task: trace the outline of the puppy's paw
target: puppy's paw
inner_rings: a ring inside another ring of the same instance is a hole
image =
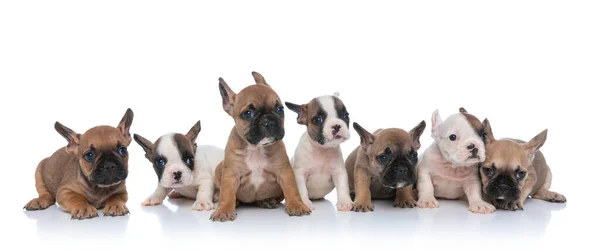
[[[418,205],[417,204],[417,203],[412,197],[408,199],[395,199],[394,203],[394,207],[403,208],[413,208]]]
[[[523,205],[520,201],[516,200],[515,201],[505,202],[498,204],[495,206],[501,209],[508,210],[512,211],[523,210]]]
[[[114,203],[112,204],[107,204],[103,210],[104,216],[123,216],[130,213],[128,209],[124,203]]]
[[[71,219],[80,219],[78,220],[93,218],[98,216],[97,209],[88,204],[85,205],[73,208],[71,212]]]
[[[352,209],[352,211],[357,212],[369,212],[374,210],[374,208],[373,204],[369,201],[367,202],[358,203],[356,202],[354,203]]]
[[[556,203],[565,203],[567,200],[565,196],[561,194],[554,192],[550,191],[546,200],[546,201]]]
[[[151,196],[146,199],[146,200],[141,203],[141,205],[146,206],[152,206],[159,205],[163,203],[163,200],[159,198]]]
[[[420,208],[439,208],[439,204],[437,200],[433,197],[428,197],[430,198],[422,198],[417,201],[416,205]]]
[[[299,216],[308,215],[313,211],[302,202],[300,201],[296,201],[294,202],[286,202],[285,211],[291,216]]]
[[[276,198],[269,198],[264,200],[256,201],[255,204],[259,207],[265,209],[273,209],[278,208],[280,203],[281,203],[281,200]]]
[[[178,192],[177,192],[173,190],[174,191],[171,191],[168,195],[169,199],[176,199],[183,198],[184,196]]]
[[[32,200],[25,205],[24,208],[25,209],[29,211],[38,210],[42,210],[47,208],[53,204],[55,202],[54,201],[47,199],[36,198]]]
[[[344,201],[338,201],[338,203],[336,205],[337,210],[340,211],[351,211],[353,206],[353,202],[351,200],[348,200]]]
[[[478,213],[483,214],[492,213],[496,211],[496,208],[492,205],[486,202],[482,201],[476,201],[478,202],[473,202],[469,204],[469,211],[473,212],[474,213]]]
[[[312,201],[308,200],[303,200],[304,205],[305,205],[312,211],[316,210],[315,209],[314,205],[313,205]]]
[[[223,209],[220,207],[216,209],[210,217],[210,220],[215,221],[223,222],[232,221],[236,218],[237,214],[236,215],[235,209]]]
[[[192,209],[198,211],[209,211],[214,209],[214,204],[212,201],[208,200],[196,200],[192,206]]]

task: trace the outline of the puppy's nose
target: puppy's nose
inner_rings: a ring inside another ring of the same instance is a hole
[[[266,128],[270,128],[274,126],[275,124],[275,122],[271,120],[267,120],[263,122],[263,126]]]
[[[176,171],[178,172],[174,172],[173,175],[174,179],[177,181],[179,181],[180,180],[182,176],[182,172],[180,171]]]
[[[505,184],[501,184],[497,186],[499,187],[498,188],[502,191],[506,191],[510,189],[511,188],[507,185]]]
[[[470,150],[475,148],[475,145],[474,144],[470,144],[467,148]]]
[[[478,151],[478,148],[473,148],[471,151],[472,155],[477,155]]]
[[[341,128],[341,126],[339,125],[336,125],[332,126],[333,130],[333,132],[332,132],[334,136],[337,135]]]

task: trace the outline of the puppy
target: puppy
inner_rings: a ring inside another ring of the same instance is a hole
[[[372,134],[356,123],[352,125],[359,135],[361,143],[348,157],[345,164],[350,181],[350,190],[356,194],[352,210],[358,212],[373,211],[374,207],[370,199],[389,199],[394,198],[394,206],[402,208],[413,208],[416,204],[413,195],[413,185],[417,180],[415,167],[418,162],[418,151],[421,145],[419,139],[426,126],[425,121],[421,122],[409,132],[395,128],[381,129]]]
[[[308,215],[311,211],[301,200],[292,168],[283,141],[284,133],[284,110],[283,103],[275,92],[266,82],[263,76],[256,72],[252,72],[256,85],[248,86],[238,93],[233,92],[224,80],[220,78],[219,88],[224,111],[234,119],[235,125],[231,131],[225,151],[224,159],[218,166],[215,173],[215,183],[220,190],[219,205],[210,218],[214,221],[230,221],[236,218],[236,202],[251,203],[263,208],[276,208],[282,200],[286,200],[286,212],[292,216]]]
[[[558,193],[549,190],[552,180],[552,174],[546,162],[543,154],[539,151],[546,141],[547,133],[546,129],[533,138],[529,142],[513,139],[495,139],[489,122],[486,118],[483,123],[483,127],[486,134],[486,159],[480,170],[480,174],[483,187],[483,192],[491,199],[493,204],[498,208],[508,210],[522,210],[525,201],[531,194],[532,198],[561,203],[566,202],[566,197]]]
[[[348,183],[348,176],[344,166],[344,159],[339,145],[349,139],[350,135],[349,128],[349,115],[343,102],[339,98],[337,91],[333,96],[323,96],[312,99],[308,104],[299,105],[287,102],[285,104],[288,108],[298,114],[297,122],[302,125],[306,125],[307,130],[302,136],[292,159],[292,164],[300,195],[305,205],[314,210],[311,199],[321,199],[336,187],[338,200],[336,207],[341,211],[349,211],[352,207],[352,201],[350,197]]]
[[[85,219],[97,216],[97,209],[103,209],[104,216],[121,216],[129,213],[126,203],[128,199],[125,183],[128,173],[128,154],[127,147],[131,141],[129,130],[133,119],[133,111],[129,108],[116,128],[109,126],[97,126],[87,130],[84,134],[79,134],[56,121],[55,130],[68,141],[68,145],[58,150],[51,156],[42,160],[39,164],[35,173],[36,187],[39,197],[32,200],[24,206],[25,210],[42,210],[57,202],[62,210],[71,214],[71,219]]]
[[[469,205],[469,211],[476,213],[491,213],[495,211],[494,206],[482,200],[481,187],[478,172],[478,165],[485,160],[485,147],[482,139],[481,124],[477,118],[467,113],[465,109],[461,108],[459,113],[452,115],[443,121],[437,110],[432,113],[432,136],[434,141],[428,149],[424,152],[423,157],[418,166],[418,176],[417,187],[419,195],[417,205],[422,208],[439,208],[436,198],[452,199],[467,198]]]
[[[189,131],[186,135],[175,133],[166,134],[162,136],[154,143],[137,134],[134,135],[134,140],[142,147],[145,152],[145,156],[152,164],[158,178],[158,184],[155,192],[146,199],[141,205],[150,206],[161,204],[167,195],[172,198],[184,197],[196,200],[192,207],[193,210],[205,211],[214,209],[213,197],[215,192],[214,175],[215,168],[224,159],[224,150],[213,146],[197,146],[196,139],[201,129],[200,121],[198,121]]]

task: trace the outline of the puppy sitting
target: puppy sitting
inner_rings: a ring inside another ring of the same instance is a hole
[[[417,179],[415,167],[418,161],[418,151],[420,147],[419,139],[426,126],[425,121],[421,122],[409,132],[396,128],[380,129],[371,134],[355,122],[353,126],[361,138],[361,145],[354,150],[348,157],[345,164],[350,181],[350,189],[356,194],[352,210],[358,212],[374,211],[371,199],[389,199],[394,198],[394,206],[402,208],[413,208],[416,204],[413,195],[413,185]]]
[[[57,202],[62,210],[71,214],[72,219],[85,219],[97,216],[97,209],[103,209],[104,216],[121,216],[129,213],[126,203],[128,199],[125,183],[128,173],[128,156],[127,147],[131,141],[129,131],[133,118],[132,110],[128,109],[117,127],[105,126],[97,126],[90,129],[83,134],[79,134],[57,122],[55,124],[55,130],[68,141],[68,145],[58,150],[51,156],[42,160],[39,164],[35,173],[36,187],[39,197],[32,200],[24,206],[25,210],[38,210],[46,208]]]
[[[303,134],[293,157],[292,163],[300,195],[305,205],[314,210],[311,199],[321,199],[336,187],[338,200],[337,209],[341,211],[349,211],[352,207],[352,201],[349,194],[348,177],[345,169],[343,156],[339,145],[349,139],[349,115],[343,102],[338,98],[339,94],[335,92],[334,96],[324,96],[315,98],[307,104],[299,105],[287,102],[285,103],[288,108],[298,114],[297,123],[307,126],[307,131]]]
[[[490,213],[495,211],[494,206],[482,200],[481,185],[478,174],[478,165],[485,160],[485,150],[484,143],[481,138],[479,120],[461,108],[459,113],[452,115],[443,121],[437,110],[432,113],[432,136],[435,142],[424,152],[423,157],[418,166],[418,177],[417,186],[419,199],[417,205],[422,208],[435,208],[440,206],[435,198],[456,199],[467,197],[470,211],[476,213]]]
[[[561,203],[566,202],[565,196],[549,190],[552,179],[552,174],[547,164],[543,155],[539,150],[546,141],[547,134],[547,130],[543,131],[528,142],[512,139],[495,139],[489,122],[486,118],[483,123],[483,127],[486,134],[486,159],[480,170],[481,180],[483,184],[483,192],[491,198],[493,204],[498,208],[508,210],[522,210],[525,201],[531,194],[532,198]]]
[[[199,120],[190,130],[186,135],[175,133],[166,134],[162,136],[154,143],[137,134],[134,135],[134,140],[142,147],[145,152],[145,157],[151,162],[158,177],[158,184],[155,192],[141,204],[145,206],[151,206],[161,204],[167,195],[172,198],[184,197],[196,200],[192,207],[193,210],[205,211],[214,209],[213,197],[215,192],[214,175],[215,168],[224,159],[224,153],[222,149],[212,146],[197,146],[195,142],[201,128]]]
[[[276,208],[282,200],[286,200],[286,212],[291,216],[308,215],[311,211],[301,200],[292,168],[283,141],[284,133],[284,110],[283,103],[275,92],[266,82],[262,75],[256,72],[252,72],[256,85],[252,85],[245,88],[237,94],[233,92],[224,80],[220,78],[219,89],[221,94],[224,111],[234,119],[235,125],[231,131],[226,147],[224,160],[218,165],[215,174],[215,183],[220,190],[219,205],[210,218],[214,221],[230,221],[235,219],[236,215],[235,209],[237,201],[245,203],[252,203],[263,208]]]

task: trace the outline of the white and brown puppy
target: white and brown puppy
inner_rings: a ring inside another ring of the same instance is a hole
[[[417,205],[422,208],[438,208],[439,204],[436,198],[451,199],[467,198],[469,205],[469,211],[476,213],[490,213],[495,211],[495,207],[482,199],[481,183],[478,172],[478,165],[485,160],[485,148],[482,136],[473,126],[473,116],[468,115],[465,110],[461,108],[460,113],[454,114],[443,121],[437,110],[432,113],[432,136],[434,141],[424,153],[422,158],[419,162],[417,187],[419,196]]]
[[[145,156],[152,164],[158,178],[158,184],[155,192],[146,199],[141,205],[150,206],[161,204],[167,195],[172,198],[184,197],[196,200],[192,207],[193,210],[205,211],[214,209],[214,205],[213,200],[215,191],[214,176],[215,167],[224,159],[224,151],[217,147],[205,145],[197,146],[196,139],[201,129],[200,121],[198,121],[190,130],[186,135],[175,133],[170,133],[162,136],[154,143],[139,135],[135,134],[134,139],[145,151]]]
[[[413,184],[417,181],[416,168],[418,160],[418,151],[420,147],[420,137],[426,126],[425,120],[421,122],[408,132],[397,128],[379,129],[372,134],[356,123],[352,124],[360,137],[361,145],[354,150],[348,157],[345,164],[350,181],[350,188],[355,194],[355,199],[352,210],[358,212],[373,211],[374,207],[370,199],[394,199],[394,207],[411,208],[416,205],[413,195]]]
[[[298,114],[297,120],[298,124],[306,125],[307,130],[302,136],[292,159],[292,163],[300,195],[304,204],[314,210],[311,199],[322,199],[336,187],[338,200],[336,206],[339,211],[349,211],[352,207],[352,201],[349,194],[348,177],[344,164],[343,156],[339,145],[349,139],[350,135],[349,128],[349,115],[343,102],[339,98],[337,91],[333,96],[323,96],[312,99],[309,103],[301,105],[285,102],[288,108]]]
[[[504,139],[496,140],[493,134],[489,121],[486,118],[483,123],[483,128],[486,135],[486,159],[480,170],[481,179],[483,186],[483,191],[497,208],[508,210],[522,210],[525,200],[531,195],[532,198],[561,203],[566,202],[566,197],[558,193],[549,190],[552,180],[552,174],[543,154],[539,151],[546,141],[547,135],[547,130],[543,131],[528,142],[514,139]]]
[[[219,87],[224,111],[234,119],[235,125],[232,129],[226,146],[224,159],[216,169],[215,182],[220,190],[219,205],[210,218],[214,221],[230,221],[236,218],[236,203],[251,203],[263,208],[276,208],[282,200],[286,199],[285,210],[291,216],[309,215],[311,211],[301,200],[294,174],[283,141],[284,133],[284,104],[276,93],[266,82],[263,76],[256,72],[252,72],[256,84],[246,87],[238,93],[234,92],[221,77],[219,81]]]

